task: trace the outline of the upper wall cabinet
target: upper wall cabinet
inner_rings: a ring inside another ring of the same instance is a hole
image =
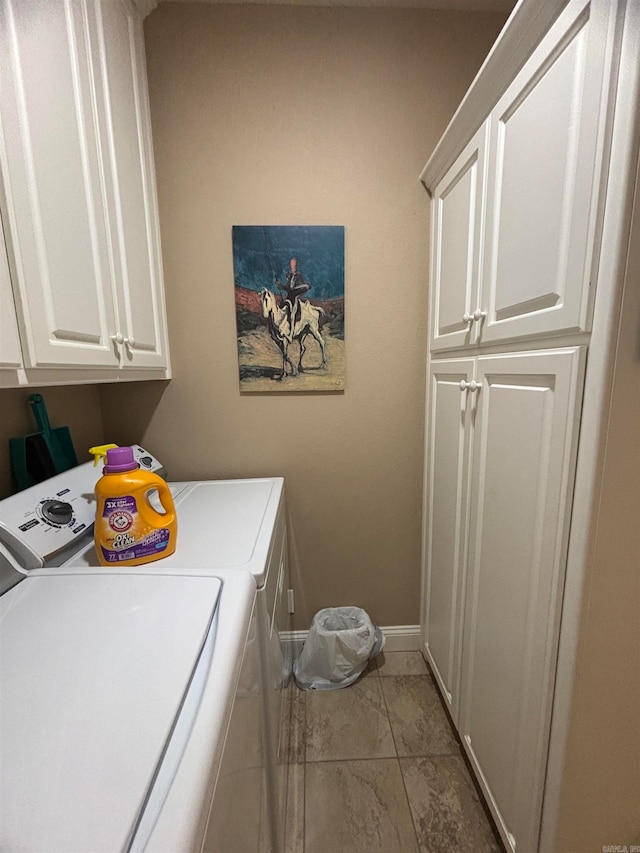
[[[22,367],[22,356],[12,292],[9,268],[5,247],[1,219],[0,221],[0,385],[5,384],[2,380],[7,367],[12,374]]]
[[[112,242],[116,266],[118,334],[122,336],[125,349],[124,364],[135,367],[164,367],[167,360],[160,250],[148,100],[145,56],[141,20],[125,3],[112,1],[91,6],[95,16],[91,22],[96,87],[105,111],[105,119],[101,126],[101,146],[109,156],[105,168],[109,181],[110,221],[112,225]]]
[[[484,124],[451,167],[433,193],[434,229],[433,271],[434,293],[432,345],[435,349],[463,346],[472,342],[474,331],[473,312],[480,302],[479,277],[481,241],[484,207],[484,189],[486,166],[486,141],[488,124]]]
[[[590,321],[590,281],[594,252],[600,166],[602,154],[607,71],[604,46],[606,22],[593,15],[588,0],[570,2],[505,91],[482,128],[434,190],[434,256],[432,276],[435,283],[432,340],[433,350],[588,330]],[[487,177],[482,176],[484,140],[488,134]]]
[[[141,22],[124,2],[63,2],[6,0],[0,8],[0,70],[3,81],[0,97],[1,132],[0,151],[5,201],[5,221],[13,264],[13,284],[26,368],[111,368],[102,374],[107,381],[124,368],[160,368],[164,377],[168,363],[156,207]]]
[[[15,261],[16,282],[27,348],[26,363],[34,367],[57,364],[118,365],[110,337],[115,328],[107,228],[101,188],[102,182],[87,40],[85,36],[85,8],[80,4],[64,4],[38,0],[26,4],[16,0],[9,0],[1,6],[0,30],[3,84],[0,97],[3,138],[3,172],[7,209],[7,220]]]

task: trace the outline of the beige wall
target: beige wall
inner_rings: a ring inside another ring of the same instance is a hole
[[[424,380],[427,296],[428,198],[417,176],[499,31],[504,16],[387,9],[227,6],[162,4],[145,22],[145,28],[171,348],[174,378],[166,387],[113,387],[101,393],[108,437],[119,442],[140,439],[165,460],[174,478],[284,475],[299,561],[297,626],[304,628],[319,607],[358,603],[382,624],[418,623]],[[346,392],[318,395],[240,395],[238,385],[231,238],[233,224],[338,224],[346,226]]]
[[[11,437],[20,437],[38,431],[28,400],[29,393],[43,393],[52,427],[69,426],[76,453],[80,461],[86,461],[83,455],[91,445],[102,442],[103,432],[98,386],[68,386],[52,388],[6,389],[0,390],[0,498],[5,497],[13,492],[8,442]]]
[[[587,570],[568,742],[555,850],[559,853],[598,853],[607,845],[640,845],[640,397],[640,198],[636,199],[634,230],[630,242],[632,248],[623,303],[609,417],[599,507],[594,520],[594,544]]]

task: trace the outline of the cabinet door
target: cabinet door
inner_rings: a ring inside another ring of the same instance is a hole
[[[115,331],[108,246],[93,107],[93,96],[86,36],[86,3],[53,3],[48,0],[5,0],[0,6],[0,114],[2,118],[0,153],[7,207],[5,226],[11,232],[20,308],[24,319],[27,366],[72,365],[118,365],[110,336]]]
[[[555,668],[556,649],[584,363],[585,348],[576,348],[477,358],[476,378],[480,384],[473,443],[469,551],[461,682],[460,735],[505,839],[514,851],[536,851]]]
[[[0,221],[0,368],[18,368],[22,366],[22,355],[12,291],[11,281],[1,220]]]
[[[112,244],[114,248],[116,287],[118,295],[118,330],[123,339],[122,366],[127,367],[165,367],[168,362],[166,340],[157,208],[150,126],[145,57],[141,20],[130,6],[120,0],[111,0],[93,5],[90,32],[98,97],[104,112],[101,134],[109,192]]]
[[[590,287],[605,112],[603,107],[607,63],[606,34],[607,21],[599,18],[587,0],[571,1],[493,110],[490,121],[490,159],[481,308],[487,314],[481,325],[481,340],[487,343],[512,338],[584,330],[589,328]]]
[[[473,359],[433,361],[429,371],[427,395],[429,403],[426,452],[426,474],[425,487],[423,620],[425,650],[453,720],[457,722],[459,693],[461,628],[466,558],[467,524],[468,462],[473,395],[460,386],[472,380],[474,363]]]
[[[435,350],[458,347],[475,342],[476,327],[471,317],[478,304],[478,286],[480,251],[482,236],[484,187],[485,182],[487,125],[479,130],[435,189],[432,204],[433,223],[432,228],[432,339],[431,348]]]

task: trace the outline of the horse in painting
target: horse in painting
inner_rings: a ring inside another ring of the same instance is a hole
[[[309,334],[318,342],[322,353],[321,367],[326,367],[327,363],[324,340],[320,332],[319,325],[321,316],[325,313],[323,309],[312,305],[309,301],[296,298],[294,305],[289,302],[285,307],[280,307],[273,293],[268,288],[263,288],[260,292],[260,296],[262,315],[266,319],[270,335],[280,350],[283,358],[283,364],[281,378],[285,377],[287,362],[290,366],[292,375],[297,375],[298,371],[303,371],[302,359],[306,349],[305,340]],[[300,352],[297,366],[293,363],[288,354],[289,345],[295,340],[299,341]]]

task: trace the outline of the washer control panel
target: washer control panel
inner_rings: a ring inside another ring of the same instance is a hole
[[[94,523],[96,502],[94,493],[96,482],[102,475],[102,466],[94,466],[92,462],[88,462],[0,501],[0,539],[16,556],[25,569],[44,567],[58,553],[69,548],[77,540],[87,535]],[[165,471],[158,460],[139,445],[133,445],[134,455],[142,468],[161,474]]]

